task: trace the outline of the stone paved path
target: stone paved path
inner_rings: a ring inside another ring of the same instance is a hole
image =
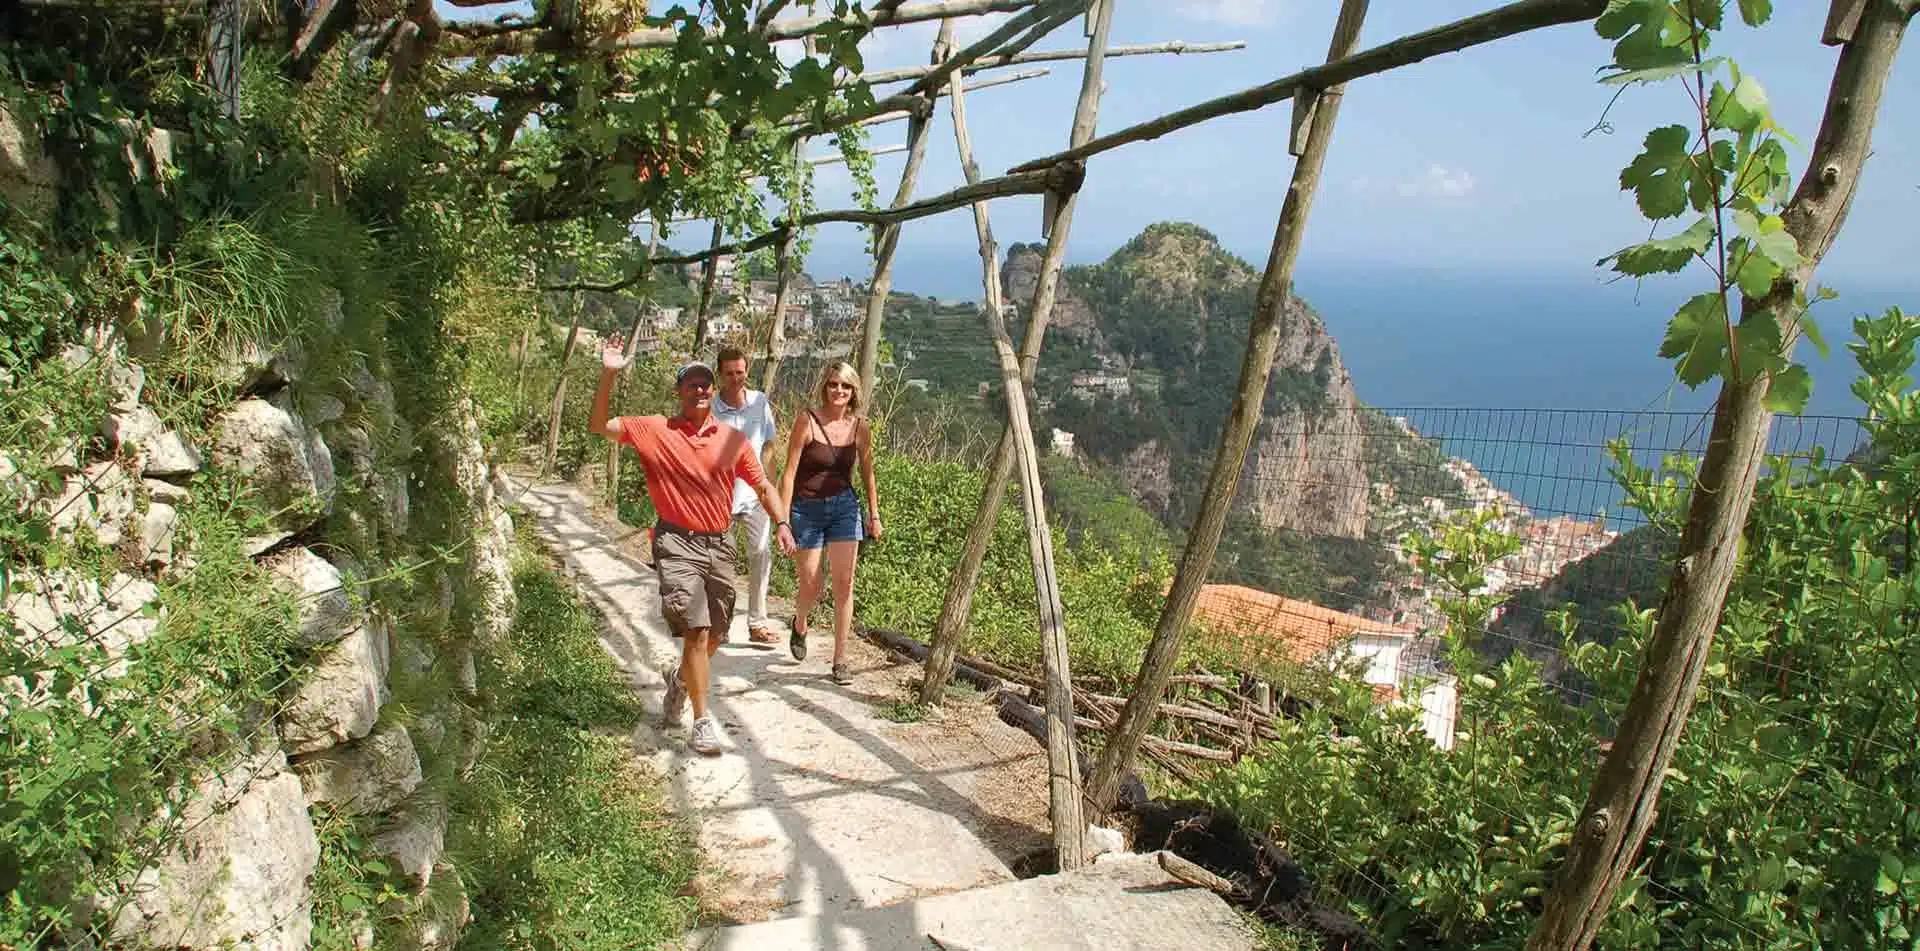
[[[526,489],[516,482],[516,492],[545,542],[559,554],[577,585],[609,621],[602,640],[646,702],[650,718],[636,728],[635,748],[667,777],[680,810],[697,818],[703,849],[722,877],[707,905],[737,920],[816,915],[1013,880],[1008,867],[961,818],[973,810],[964,777],[926,775],[874,714],[873,698],[827,680],[831,641],[816,634],[809,659],[797,664],[783,647],[773,651],[747,646],[743,616],[736,615],[732,641],[715,658],[714,712],[724,726],[730,750],[719,757],[704,757],[687,750],[685,726],[662,730],[658,713],[664,690],[663,674],[679,653],[660,616],[653,569],[621,552],[575,486],[556,483]]]
[[[687,936],[686,947],[710,951],[923,951],[942,947],[992,951],[1046,947],[1072,951],[1159,951],[1176,948],[1252,951],[1253,939],[1232,910],[1214,894],[1171,881],[1147,856],[1103,856],[1090,868],[1066,875],[1017,880],[1006,863],[1015,854],[1045,841],[1045,755],[1025,734],[977,711],[942,712],[936,724],[898,724],[876,717],[876,706],[900,695],[908,673],[864,642],[850,645],[855,684],[839,687],[827,679],[831,640],[816,635],[808,661],[748,645],[741,614],[716,660],[713,710],[725,729],[729,750],[719,757],[702,757],[686,748],[686,727],[660,728],[665,671],[679,654],[659,615],[655,573],[635,556],[631,528],[607,526],[575,485],[511,480],[513,494],[583,595],[605,615],[602,643],[643,698],[649,715],[633,732],[634,747],[668,782],[678,809],[696,823],[704,861],[702,905],[713,926]]]

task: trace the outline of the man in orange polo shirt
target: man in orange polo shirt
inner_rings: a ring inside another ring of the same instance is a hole
[[[722,751],[721,730],[708,711],[710,660],[726,637],[734,606],[735,551],[730,536],[734,479],[748,484],[777,528],[777,542],[783,554],[792,555],[794,543],[782,503],[745,436],[711,416],[715,372],[701,361],[686,364],[675,377],[680,410],[675,416],[607,416],[612,382],[632,361],[618,339],[609,339],[603,351],[603,366],[590,415],[591,430],[635,449],[644,471],[647,490],[659,518],[653,534],[652,553],[659,583],[662,612],[672,634],[682,640],[682,661],[668,672],[663,714],[669,724],[677,724],[689,698],[695,716],[689,745],[697,752],[711,756]]]

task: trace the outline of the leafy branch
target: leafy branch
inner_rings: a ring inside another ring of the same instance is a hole
[[[1621,188],[1634,194],[1640,212],[1653,222],[1696,216],[1680,231],[1619,250],[1597,262],[1629,277],[1678,273],[1699,262],[1714,276],[1714,289],[1692,296],[1674,313],[1658,355],[1676,360],[1676,376],[1691,389],[1719,375],[1735,383],[1771,374],[1770,406],[1777,411],[1799,411],[1811,392],[1806,367],[1786,359],[1782,327],[1768,316],[1734,320],[1733,294],[1759,299],[1802,264],[1802,253],[1782,218],[1791,182],[1784,143],[1794,141],[1775,123],[1768,96],[1758,80],[1727,57],[1707,55],[1714,34],[1725,26],[1724,0],[1618,0],[1595,22],[1598,34],[1616,43],[1603,83],[1625,85],[1678,80],[1692,102],[1695,128],[1673,123],[1648,132],[1640,152],[1620,173]],[[1750,27],[1762,26],[1771,16],[1771,0],[1737,0],[1740,17]],[[1826,347],[1800,300],[1798,321],[1823,354]]]

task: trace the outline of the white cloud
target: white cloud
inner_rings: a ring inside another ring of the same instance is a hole
[[[1463,169],[1448,169],[1438,165],[1432,165],[1421,175],[1411,180],[1402,182],[1396,188],[1398,194],[1403,197],[1461,198],[1473,192],[1475,183],[1471,173]]]
[[[1191,19],[1234,26],[1258,27],[1275,25],[1288,10],[1289,0],[1182,0],[1177,9],[1183,15]]]

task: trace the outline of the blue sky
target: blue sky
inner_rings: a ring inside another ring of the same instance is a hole
[[[1616,179],[1648,128],[1687,119],[1688,101],[1671,85],[1630,90],[1607,112],[1614,89],[1594,81],[1609,49],[1587,23],[1526,34],[1355,82],[1348,87],[1300,265],[1302,275],[1393,269],[1397,272],[1514,273],[1600,280],[1594,260],[1645,235],[1646,227]],[[1095,263],[1153,221],[1184,220],[1206,227],[1255,265],[1263,262],[1293,162],[1284,149],[1290,112],[1284,104],[1108,152],[1092,161],[1074,225],[1069,261]],[[1245,40],[1245,50],[1199,56],[1133,57],[1109,61],[1099,127],[1108,131],[1322,62],[1338,4],[1330,0],[1119,0],[1112,42]],[[1820,273],[1826,281],[1914,288],[1912,224],[1920,215],[1920,69],[1911,53],[1899,63],[1875,137],[1875,153],[1843,234]],[[1802,143],[1789,151],[1801,162],[1812,140],[1837,52],[1817,41],[1826,3],[1778,2],[1774,21],[1761,31],[1731,28],[1722,47],[1767,87],[1779,121]],[[1065,147],[1080,76],[1079,63],[1065,61],[1047,76],[969,96],[969,119],[984,172],[995,175],[1020,161]],[[962,211],[911,223],[903,234],[896,287],[947,296],[978,296],[971,217]],[[1363,47],[1485,10],[1494,0],[1375,2],[1362,34]],[[935,24],[881,30],[862,45],[870,68],[925,64]],[[810,269],[818,276],[865,275],[862,230],[832,225],[817,234]],[[932,195],[962,183],[947,112],[937,116],[917,195]],[[1039,199],[1017,198],[994,202],[996,234],[1002,242],[1038,240]],[[827,166],[818,175],[818,196],[826,206],[852,203],[846,171]],[[877,159],[883,201],[897,183],[902,156]],[[1083,46],[1077,20],[1035,48]],[[875,128],[875,146],[903,141],[904,122]],[[705,239],[705,228],[681,226],[673,240],[692,247]],[[984,35],[1000,18],[988,17],[963,26],[963,37]],[[1587,135],[1604,114],[1614,131]]]
[[[1585,135],[1602,116],[1614,90],[1594,81],[1610,47],[1585,23],[1535,32],[1355,82],[1347,90],[1300,264],[1302,273],[1380,268],[1544,272],[1593,279],[1595,259],[1644,235],[1646,227],[1616,179],[1648,128],[1685,119],[1689,104],[1677,87],[1631,89],[1607,115],[1613,134]],[[1285,150],[1290,110],[1283,106],[1228,118],[1099,156],[1092,160],[1074,224],[1070,261],[1095,262],[1155,220],[1187,220],[1207,228],[1255,265],[1262,264],[1293,165]],[[1338,3],[1298,0],[1120,0],[1113,42],[1245,40],[1245,50],[1191,57],[1138,57],[1110,61],[1099,128],[1109,131],[1323,61]],[[1911,54],[1899,65],[1875,139],[1876,152],[1842,237],[1820,272],[1827,279],[1915,285],[1913,222],[1920,219],[1920,70]],[[1826,3],[1776,3],[1776,20],[1763,30],[1731,29],[1725,48],[1768,88],[1780,123],[1810,147],[1837,52],[1817,42]],[[1065,146],[1079,79],[1077,64],[1066,63],[1047,76],[969,97],[969,122],[987,174]],[[1489,8],[1489,0],[1429,0],[1419,3],[1375,2],[1362,34],[1363,48]],[[902,238],[902,277],[973,249],[971,220],[963,213],[913,223]],[[899,28],[868,41],[870,67],[924,62],[932,27]],[[918,191],[930,195],[962,182],[944,110]],[[1038,240],[1039,200],[1007,198],[993,205],[1000,240]],[[860,267],[860,237],[849,228],[818,237],[815,271]],[[822,198],[843,194],[845,172],[830,171],[819,178]],[[898,180],[899,155],[878,159],[884,183]],[[1079,29],[1062,29],[1045,46],[1082,44]],[[876,129],[875,144],[903,141],[904,126]]]

